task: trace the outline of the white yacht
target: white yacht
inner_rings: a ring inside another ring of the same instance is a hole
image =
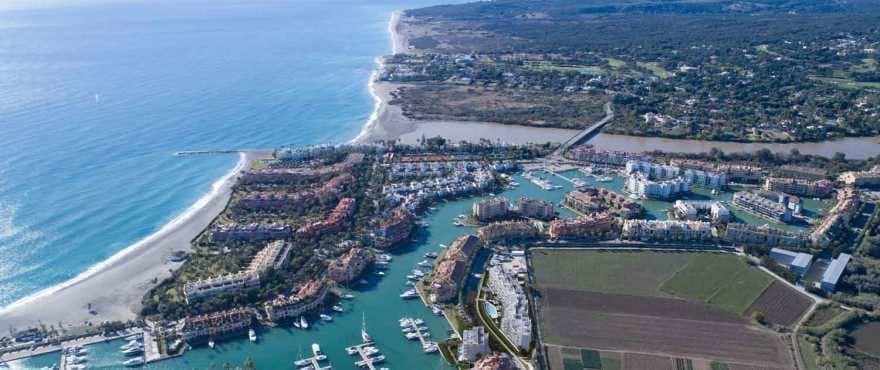
[[[344,310],[341,306],[337,305],[335,305],[331,307],[332,310],[336,312],[343,312]]]
[[[248,333],[249,341],[252,342],[252,343],[257,341],[257,337],[256,333],[254,329],[249,329]]]
[[[144,363],[144,358],[142,357],[137,357],[124,361],[122,364],[127,367],[138,367],[143,365]]]
[[[330,322],[333,319],[332,316],[325,314],[320,314],[320,318],[324,321]]]
[[[308,321],[306,320],[304,316],[300,316],[300,325],[302,329],[308,329],[309,325]]]

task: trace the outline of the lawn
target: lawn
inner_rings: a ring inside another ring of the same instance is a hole
[[[648,70],[656,76],[662,79],[666,79],[672,76],[672,73],[666,70],[656,62],[637,62],[637,65],[642,68],[644,68]]]
[[[748,266],[740,257],[722,254],[700,254],[695,257],[682,269],[662,285],[661,289],[665,292],[684,298],[694,299],[737,314],[742,314],[760,295],[772,283],[772,277],[758,269]]]
[[[557,250],[541,248],[534,248],[530,254],[537,284],[541,286],[603,293],[624,294],[643,296],[669,297],[659,290],[659,286],[699,254],[689,253],[637,251],[619,251],[613,252],[574,250]]]
[[[871,88],[880,89],[880,82],[857,82],[851,79],[843,78],[822,77],[818,76],[809,76],[810,79],[818,81],[835,85],[840,88],[847,89],[852,89]]]
[[[626,66],[626,62],[622,60],[614,58],[605,58],[608,63],[611,67],[615,69],[619,69],[622,67]]]

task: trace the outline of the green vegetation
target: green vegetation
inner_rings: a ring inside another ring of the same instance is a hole
[[[563,359],[563,365],[565,370],[582,370],[585,368],[584,367],[581,361],[577,359],[568,358],[564,358],[566,359]]]
[[[701,301],[730,312],[742,315],[748,308],[772,282],[773,278],[765,273],[747,265],[741,258],[722,254],[700,254],[690,261],[685,267],[664,283],[660,289],[674,295]]]
[[[649,70],[653,74],[658,77],[662,79],[666,79],[671,77],[674,75],[668,71],[656,62],[637,62],[636,64],[640,67]]]
[[[622,367],[621,361],[620,359],[607,356],[601,356],[601,370],[620,370]]]
[[[720,362],[714,361],[710,363],[711,370],[729,370],[730,368],[727,364]]]
[[[872,1],[832,2],[816,0],[755,2],[707,1],[599,0],[586,2],[578,0],[496,0],[409,10],[401,28],[423,35],[413,39],[412,46],[421,52],[414,56],[394,56],[386,65],[386,80],[443,89],[462,86],[494,89],[499,95],[530,92],[524,103],[533,111],[548,97],[573,97],[589,91],[611,92],[598,98],[613,102],[615,117],[603,130],[611,133],[731,141],[819,141],[848,136],[880,135],[880,78],[875,57],[880,31],[876,26],[880,5]],[[500,110],[490,103],[473,107],[474,111],[486,110],[512,124],[534,125],[534,119],[521,115],[519,106]],[[410,103],[404,113],[412,117],[432,108],[433,100],[409,100],[415,90],[403,90],[396,98]],[[558,113],[538,124],[549,127],[571,127],[570,120],[579,118],[580,108],[567,112],[556,109]],[[454,117],[469,120],[481,115],[473,113]]]
[[[537,283],[542,286],[607,293],[647,296],[667,296],[658,289],[664,280],[669,278],[682,266],[697,255],[690,253],[634,251],[614,251],[608,252],[594,251],[558,250],[535,248],[530,253]]]
[[[594,350],[584,349],[580,349],[581,361],[584,368],[593,369],[602,369],[602,364],[599,352]]]
[[[798,343],[800,350],[802,360],[805,366],[806,370],[820,370],[818,363],[819,357],[818,348],[816,344],[807,340],[807,337],[802,335],[798,335]]]

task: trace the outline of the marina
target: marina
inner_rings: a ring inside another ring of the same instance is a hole
[[[218,367],[225,363],[241,365],[248,357],[260,368],[291,368],[292,360],[302,357],[297,352],[298,347],[307,348],[314,342],[323,343],[322,351],[330,359],[342,359],[357,354],[359,362],[364,360],[357,351],[350,355],[344,346],[328,343],[362,343],[358,330],[351,329],[361,327],[363,315],[371,324],[372,347],[382,348],[383,361],[374,365],[375,370],[384,367],[399,369],[453,369],[441,356],[427,356],[422,349],[414,347],[412,341],[401,335],[398,319],[402,317],[421,317],[432,336],[430,340],[440,342],[446,339],[450,326],[438,306],[436,311],[418,299],[402,300],[399,296],[403,290],[410,289],[408,276],[419,262],[436,258],[455,238],[474,231],[470,228],[453,226],[449,221],[458,215],[470,213],[472,202],[480,197],[465,197],[440,203],[422,219],[431,225],[419,231],[414,243],[386,253],[390,257],[385,276],[363,275],[369,284],[357,284],[350,289],[340,292],[340,300],[327,307],[328,312],[333,312],[331,322],[318,320],[317,312],[307,332],[293,327],[269,327],[258,330],[259,338],[257,343],[251,343],[246,333],[234,338],[216,342],[214,350],[203,344],[187,350],[185,355],[156,362],[147,361],[143,368],[150,369]],[[89,368],[118,367],[127,358],[120,353],[118,348],[128,340],[115,340],[109,342],[89,345]],[[575,188],[565,181],[562,191],[545,191],[518,175],[513,175],[514,180],[523,185],[498,194],[512,199],[523,196],[551,201],[558,204],[566,192]],[[59,357],[57,353],[10,362],[13,368],[40,368],[58,365]],[[333,368],[339,370],[364,369],[352,361],[333,361]],[[573,217],[573,213],[566,209],[557,208],[563,217]],[[479,279],[469,276],[469,284]]]
[[[318,343],[313,343],[311,346],[312,356],[296,360],[294,364],[298,369],[303,370],[327,370],[332,369],[332,366],[325,366],[321,365],[322,362],[326,362],[328,358],[325,354],[323,354],[320,347]]]
[[[421,344],[422,348],[425,353],[432,353],[438,351],[438,343],[429,340],[430,334],[427,328],[423,326],[424,322],[422,319],[406,317],[399,320],[402,331],[407,339],[412,340],[417,339]]]

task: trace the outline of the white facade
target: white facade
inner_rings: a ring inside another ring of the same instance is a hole
[[[522,350],[528,350],[531,344],[532,336],[532,328],[528,303],[525,293],[514,275],[509,272],[501,265],[490,266],[488,271],[489,275],[488,287],[501,304],[501,330],[510,342]]]
[[[478,326],[471,329],[462,331],[462,342],[459,348],[459,361],[474,362],[479,356],[490,352],[487,333],[482,326]]]

